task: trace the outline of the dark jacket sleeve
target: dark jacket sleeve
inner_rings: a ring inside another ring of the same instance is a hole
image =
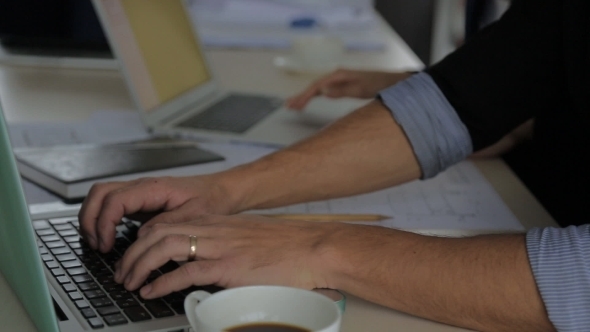
[[[542,112],[548,112],[563,103],[564,69],[562,50],[562,9],[561,1],[547,0],[514,0],[511,6],[501,19],[484,29],[463,46],[447,57],[427,70],[467,127],[475,150],[481,149],[494,143],[520,124]]]

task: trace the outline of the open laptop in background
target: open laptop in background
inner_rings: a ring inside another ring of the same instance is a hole
[[[316,132],[319,128],[305,121],[305,117],[285,109],[282,100],[276,97],[223,91],[219,86],[203,52],[186,0],[93,0],[95,7],[113,51],[119,61],[129,89],[145,124],[149,129],[158,134],[186,136],[198,139],[240,140],[284,145],[293,143]],[[334,119],[344,114],[359,104],[351,103],[324,103],[334,110]],[[321,110],[327,114],[332,110]]]
[[[197,288],[193,288],[151,301],[145,301],[134,292],[128,292],[120,285],[114,283],[112,266],[136,237],[137,224],[127,220],[118,227],[115,249],[106,255],[92,251],[80,238],[78,231],[77,211],[70,211],[51,219],[31,220],[10,143],[3,113],[0,105],[0,270],[3,275],[21,302],[39,331],[63,332],[96,330],[119,332],[137,332],[141,331],[176,332],[188,330],[189,324],[184,314],[183,303],[185,295]],[[177,263],[169,262],[157,271],[152,272],[151,279],[178,267]],[[217,291],[217,287],[204,287],[209,291]]]

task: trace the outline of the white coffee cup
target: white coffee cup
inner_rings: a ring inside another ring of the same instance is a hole
[[[196,291],[189,294],[186,298],[184,303],[186,315],[192,327],[195,332],[217,332],[226,331],[231,328],[257,323],[273,323],[294,326],[316,332],[339,332],[341,321],[341,313],[339,308],[332,300],[325,296],[315,292],[294,288],[278,286],[249,286],[224,290],[213,294],[203,291]]]
[[[292,41],[292,49],[294,57],[300,64],[301,66],[310,70],[332,70],[338,67],[344,52],[344,46],[342,42],[338,37],[327,34],[310,34],[295,37]]]

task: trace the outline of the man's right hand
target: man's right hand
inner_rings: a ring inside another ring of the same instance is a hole
[[[329,98],[335,98],[348,97],[366,99],[373,98],[377,95],[379,91],[393,85],[402,80],[412,75],[411,73],[401,72],[397,73],[391,72],[366,71],[339,69],[317,80],[301,93],[288,99],[286,103],[287,107],[294,110],[302,110],[309,102],[312,98],[322,95]]]
[[[115,228],[124,216],[145,213],[156,214],[147,224],[186,222],[204,214],[227,214],[231,212],[230,200],[226,191],[213,176],[195,176],[193,177],[181,177],[147,178],[126,182],[116,182],[97,184],[93,186],[83,203],[79,215],[81,226],[82,234],[93,249],[108,253],[113,247],[116,232]]]

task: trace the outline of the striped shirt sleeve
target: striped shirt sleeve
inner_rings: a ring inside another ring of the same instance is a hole
[[[558,331],[590,331],[590,224],[576,227],[533,229],[527,233],[527,250],[530,263],[537,285],[551,321]]]
[[[448,101],[429,74],[422,72],[380,92],[379,97],[392,114],[397,123],[402,127],[413,149],[421,168],[423,179],[431,178],[443,171],[448,167],[464,159],[473,152],[472,142],[468,131],[452,106]]]

